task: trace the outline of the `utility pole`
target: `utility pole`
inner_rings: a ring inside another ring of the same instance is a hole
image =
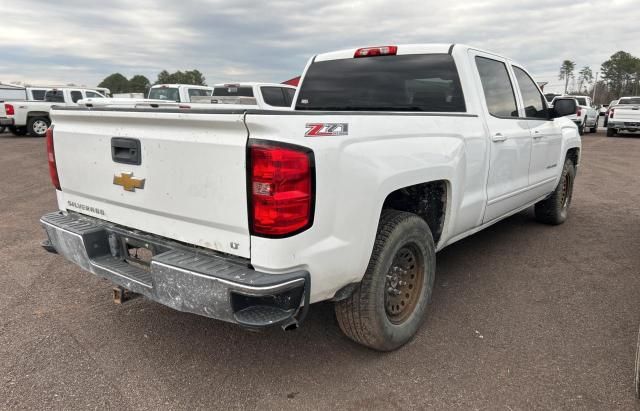
[[[595,98],[598,79],[598,76],[599,72],[596,72],[595,79],[594,88],[593,90],[592,101],[595,102]]]

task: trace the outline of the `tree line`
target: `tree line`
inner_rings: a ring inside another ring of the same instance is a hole
[[[602,64],[600,68],[600,78],[594,83],[593,73],[590,67],[585,66],[578,72],[577,83],[577,89],[570,90],[569,81],[575,78],[576,62],[569,60],[564,60],[561,65],[559,75],[559,79],[565,81],[564,90],[565,94],[586,94],[590,95],[595,94],[594,102],[601,104],[607,103],[622,96],[629,95],[638,95],[640,92],[640,59],[625,51],[618,51]]]
[[[102,80],[98,87],[104,87],[109,88],[112,94],[121,93],[142,93],[146,96],[152,84],[149,79],[143,75],[135,75],[128,79],[120,73],[113,73]],[[199,71],[195,69],[194,70],[178,71],[170,74],[167,70],[163,70],[157,75],[157,79],[153,84],[170,84],[174,83],[200,85],[206,86],[206,80],[203,74]]]

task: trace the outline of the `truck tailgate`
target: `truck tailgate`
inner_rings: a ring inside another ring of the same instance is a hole
[[[615,107],[614,108],[614,115],[613,120],[633,123],[636,125],[640,125],[640,106],[634,105],[620,105]]]
[[[248,258],[250,254],[250,241],[248,228],[245,161],[248,133],[241,113],[199,114],[176,112],[73,110],[52,110],[56,160],[62,191],[58,196],[61,208],[86,214],[128,227],[215,250]],[[112,159],[112,146],[136,140],[140,142],[140,164],[126,164]]]

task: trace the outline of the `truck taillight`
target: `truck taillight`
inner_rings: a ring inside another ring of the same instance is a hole
[[[6,115],[15,115],[14,105],[6,103],[4,104],[5,110]]]
[[[379,47],[373,47],[363,48],[357,49],[354,55],[354,59],[355,58],[391,55],[397,55],[397,46],[383,46]]]
[[[579,118],[581,115],[581,109],[579,106],[576,111],[576,114]]]
[[[49,170],[51,181],[54,186],[57,190],[61,190],[61,188],[57,170],[54,147],[53,134],[53,125],[47,129],[46,134],[46,138],[47,156],[48,160]]]
[[[610,109],[609,116],[609,118],[614,118],[614,109],[612,109],[614,108]]]
[[[252,235],[275,238],[289,236],[305,230],[312,225],[314,208],[315,172],[313,152],[309,148],[287,144],[259,141],[249,142],[248,155],[248,177],[250,228]]]

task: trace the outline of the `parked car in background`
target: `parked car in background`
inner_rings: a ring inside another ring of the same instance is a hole
[[[587,127],[592,133],[597,132],[599,115],[598,112],[593,105],[590,97],[586,96],[579,96],[567,95],[561,97],[566,98],[574,98],[578,104],[578,108],[574,114],[567,116],[570,119],[577,125],[581,136],[584,134]],[[554,100],[558,98],[557,96]]]
[[[576,112],[575,98],[556,99],[551,109],[531,76],[522,66],[507,58],[464,45],[414,44],[341,50],[314,56],[308,63],[295,99],[295,111],[158,108],[101,109],[56,107],[52,111],[54,123],[47,133],[48,163],[59,209],[40,218],[48,239],[42,245],[96,275],[172,308],[238,324],[253,330],[269,327],[296,328],[314,302],[333,300],[339,327],[354,341],[377,350],[395,350],[409,341],[423,323],[434,288],[436,251],[533,205],[539,222],[555,225],[566,221],[582,144],[576,126],[564,116]]]
[[[609,104],[601,104],[599,107],[598,112],[599,110],[599,116],[605,116],[607,111],[608,105]]]
[[[47,129],[51,123],[49,115],[51,107],[55,105],[62,106],[77,106],[77,102],[82,99],[91,98],[104,98],[104,95],[92,89],[72,88],[65,88],[61,89],[51,89],[46,91],[44,97],[44,101],[22,101],[4,102],[0,116],[0,125],[6,125],[14,135],[22,136],[28,134],[43,137]]]
[[[172,101],[182,103],[188,103],[192,101],[192,97],[199,96],[211,96],[214,88],[206,86],[189,85],[183,84],[159,84],[151,87],[148,94],[148,99],[155,100]]]
[[[640,96],[636,96],[632,97],[623,97],[619,99],[616,105],[609,110],[607,126],[607,136],[611,137],[616,135],[620,132],[630,132],[635,133],[640,132]]]
[[[296,87],[283,84],[270,83],[246,82],[244,83],[234,83],[218,84],[214,85],[213,95],[209,98],[199,98],[194,101],[201,102],[209,102],[215,104],[225,103],[249,105],[255,105],[256,108],[277,110],[290,109],[292,105],[293,99],[296,91]]]

